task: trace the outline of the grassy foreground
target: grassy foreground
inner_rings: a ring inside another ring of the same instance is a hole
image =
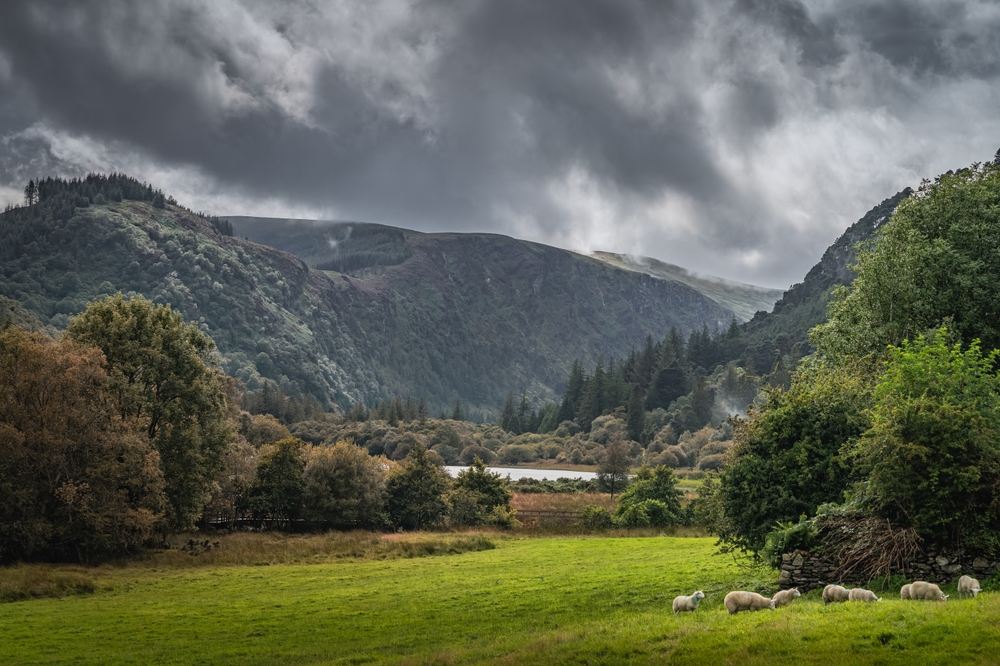
[[[721,599],[729,589],[765,589],[774,583],[773,573],[743,569],[727,557],[713,556],[712,538],[600,538],[497,539],[495,549],[408,559],[369,559],[269,566],[236,566],[219,563],[189,568],[160,563],[103,571],[93,594],[0,604],[0,663],[173,663],[308,664],[390,662],[421,663],[575,663],[660,662],[710,664],[859,663],[996,663],[1000,650],[1000,594],[941,604],[888,600],[875,604],[844,604],[825,608],[815,592],[778,611],[727,616]],[[674,617],[669,607],[674,596],[700,588],[709,596],[696,613]]]

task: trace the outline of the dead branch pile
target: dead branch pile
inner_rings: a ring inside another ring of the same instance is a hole
[[[912,528],[895,528],[885,519],[857,514],[825,515],[818,521],[817,538],[823,552],[836,567],[833,573],[834,580],[867,580],[900,572],[921,553],[921,539]]]

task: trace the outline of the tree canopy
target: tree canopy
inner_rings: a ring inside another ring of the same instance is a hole
[[[168,306],[155,305],[139,296],[127,299],[119,293],[91,303],[83,313],[71,320],[67,333],[71,340],[98,347],[104,354],[104,367],[121,416],[141,424],[160,456],[168,501],[166,518],[169,529],[185,529],[195,524],[209,498],[213,480],[234,431],[227,418],[228,408],[223,377],[214,367],[214,342],[194,325],[187,323]]]

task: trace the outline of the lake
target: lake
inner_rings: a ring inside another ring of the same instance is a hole
[[[489,471],[496,472],[509,477],[513,481],[524,478],[553,480],[561,478],[592,480],[596,478],[595,472],[546,469],[540,469],[513,467],[486,467]],[[445,468],[452,477],[456,477],[461,470],[466,469],[466,466],[446,466]]]

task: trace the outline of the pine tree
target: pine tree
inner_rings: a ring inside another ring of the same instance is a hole
[[[452,420],[460,421],[464,421],[464,415],[460,398],[456,397],[451,417]]]
[[[578,360],[575,360],[572,367],[562,402],[558,414],[558,423],[565,421],[571,421],[575,419],[583,392],[584,384],[584,379],[582,367]]]
[[[519,425],[514,405],[513,393],[509,392],[500,415],[498,423],[505,431],[515,434],[521,434],[515,431]]]
[[[589,432],[592,421],[603,413],[605,407],[604,402],[606,398],[606,377],[603,365],[603,359],[599,358],[594,374],[587,380],[585,393],[582,399],[577,417],[577,421],[584,430]]]
[[[628,403],[626,420],[628,437],[633,441],[640,441],[642,431],[643,431],[645,419],[645,412],[643,402],[643,395],[639,386],[633,385]]]
[[[24,189],[25,205],[27,206],[31,206],[38,203],[38,189],[34,180],[32,178]]]

